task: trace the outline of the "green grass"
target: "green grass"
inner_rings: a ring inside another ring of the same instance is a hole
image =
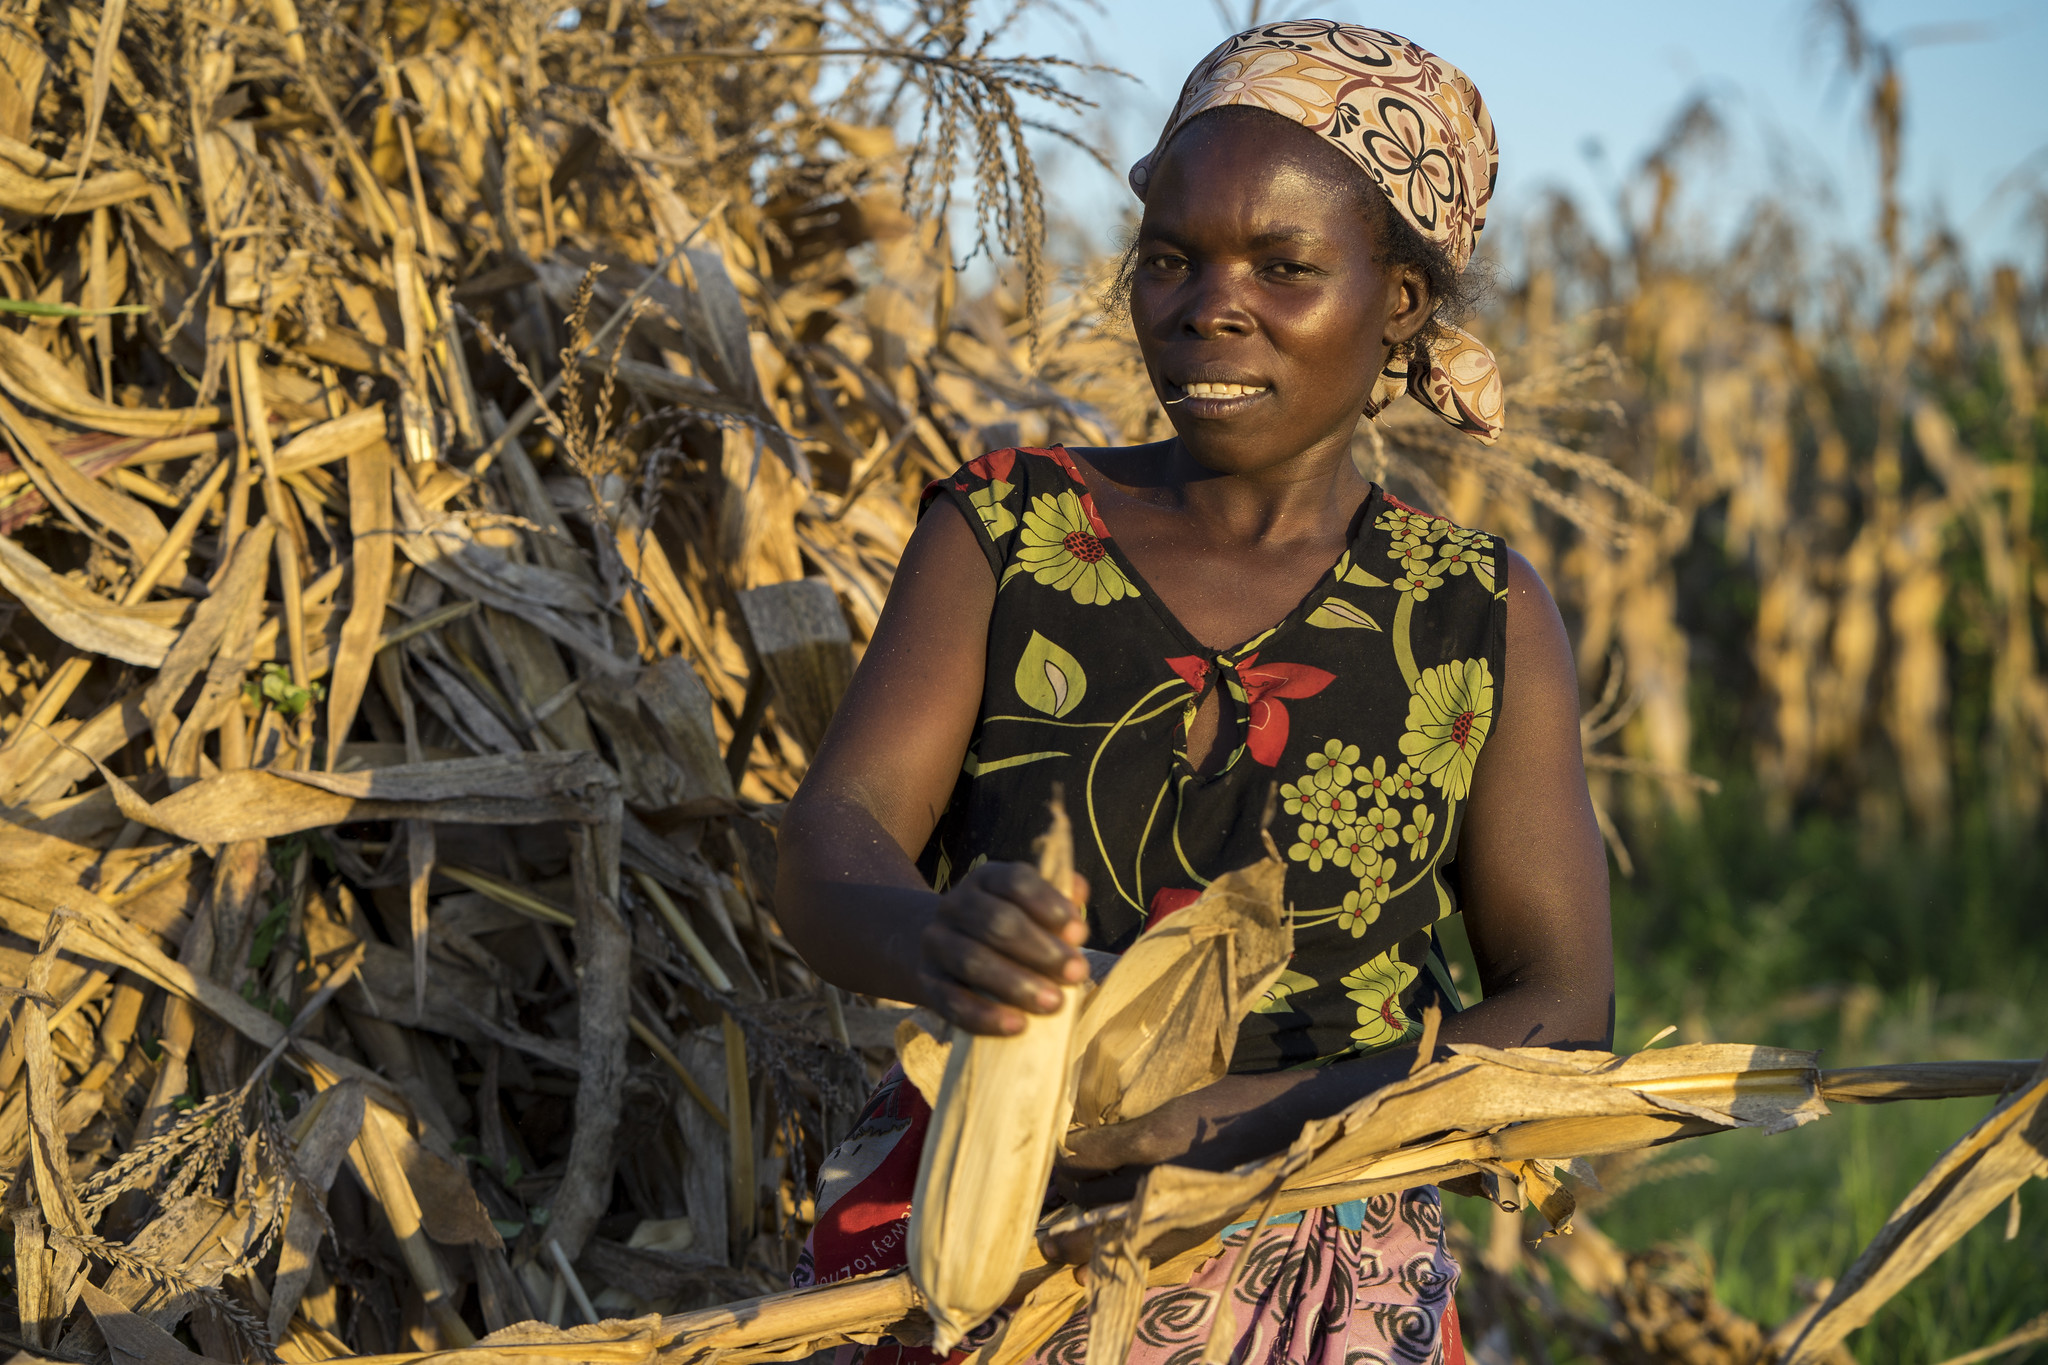
[[[1777,834],[1759,817],[1760,803],[1738,775],[1694,824],[1635,833],[1636,877],[1615,880],[1618,1051],[1638,1048],[1666,1024],[1678,1026],[1673,1041],[1735,1041],[1820,1049],[1824,1066],[1949,1058],[2037,1057],[2048,1050],[2048,839],[2000,835],[1974,815],[1961,821],[1946,847],[1901,844],[1875,855],[1852,825],[1818,816]],[[1840,1275],[1941,1152],[1989,1110],[1987,1099],[1838,1107],[1832,1116],[1785,1134],[1734,1133],[1665,1148],[1643,1171],[1669,1174],[1592,1200],[1596,1224],[1625,1249],[1689,1245],[1713,1268],[1716,1295],[1732,1309],[1772,1327],[1807,1303],[1817,1283]],[[1984,1221],[1847,1342],[1867,1365],[1930,1365],[1992,1341],[2048,1308],[2048,1183],[2022,1189],[2019,1236],[2007,1243],[2003,1209]],[[1459,1199],[1458,1212],[1483,1240],[1486,1209]],[[2048,1362],[2048,1348],[2003,1356],[2006,1365]]]
[[[1634,1188],[1593,1214],[1601,1229],[1625,1248],[1675,1242],[1695,1246],[1714,1269],[1717,1296],[1732,1309],[1767,1325],[1777,1325],[1804,1305],[1817,1282],[1843,1272],[1939,1154],[1988,1111],[1988,1101],[1955,1101],[1840,1108],[1830,1117],[1785,1134],[1734,1133],[1672,1148],[1672,1157],[1707,1156],[1712,1168]],[[1858,1358],[1873,1365],[1934,1363],[1987,1343],[2048,1308],[2048,1187],[2037,1181],[2023,1189],[2020,1236],[2006,1243],[2004,1211],[1987,1218],[1848,1341]]]

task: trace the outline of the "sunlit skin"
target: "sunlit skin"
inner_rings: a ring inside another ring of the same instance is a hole
[[[1389,347],[1414,335],[1432,311],[1426,279],[1412,268],[1381,269],[1371,229],[1358,207],[1358,171],[1312,133],[1277,118],[1202,118],[1187,126],[1152,167],[1130,311],[1145,362],[1177,436],[1148,446],[1073,450],[1102,515],[1151,589],[1205,646],[1228,649],[1286,617],[1344,549],[1368,487],[1349,460],[1350,437]],[[974,1032],[1009,1033],[1057,1004],[1056,984],[1085,977],[1083,915],[1024,864],[983,863],[942,896],[930,890],[913,865],[947,803],[977,720],[996,582],[964,516],[941,500],[913,533],[863,664],[781,827],[777,912],[792,941],[824,977],[854,991],[925,1004]],[[1493,731],[1478,759],[1459,855],[1465,920],[1485,1000],[1443,1022],[1441,1043],[1604,1047],[1612,1026],[1612,974],[1606,860],[1586,789],[1578,733],[1579,696],[1569,643],[1551,596],[1526,560],[1509,554],[1505,684]],[[1144,1167],[1166,1161],[1218,1169],[1280,1150],[1312,1119],[1334,1113],[1408,1071],[1416,1059],[1412,1046],[1315,1070],[1231,1076],[1130,1122],[1076,1136],[1060,1179],[1084,1203],[1122,1196]],[[1216,715],[1205,709],[1188,740],[1191,760],[1216,762]],[[1217,398],[1211,384],[1238,384],[1258,392]]]

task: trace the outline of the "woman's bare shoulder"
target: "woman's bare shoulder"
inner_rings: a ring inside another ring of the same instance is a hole
[[[1158,483],[1166,452],[1172,443],[1170,439],[1134,445],[1093,447],[1085,446],[1065,446],[1061,448],[1085,471],[1099,474],[1112,483],[1126,489],[1143,489]]]

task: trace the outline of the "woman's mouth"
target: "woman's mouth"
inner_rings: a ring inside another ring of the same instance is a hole
[[[1221,381],[1189,381],[1180,385],[1169,382],[1169,387],[1178,392],[1164,401],[1170,406],[1183,405],[1191,414],[1206,417],[1225,417],[1245,409],[1271,392],[1268,385]]]

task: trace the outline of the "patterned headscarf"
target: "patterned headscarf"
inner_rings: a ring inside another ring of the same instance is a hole
[[[1494,185],[1499,155],[1491,118],[1479,93],[1465,73],[1407,39],[1385,31],[1313,18],[1267,24],[1236,34],[1210,53],[1191,73],[1154,149],[1131,167],[1128,181],[1143,201],[1152,165],[1178,130],[1198,114],[1221,106],[1242,105],[1274,111],[1321,135],[1363,169],[1404,219],[1425,238],[1445,249],[1457,270],[1468,264]],[[1462,330],[1448,327],[1431,343],[1409,342],[1395,348],[1368,402],[1367,416],[1375,414],[1405,391],[1460,430],[1491,444],[1502,431],[1504,396],[1496,360],[1486,346]]]

